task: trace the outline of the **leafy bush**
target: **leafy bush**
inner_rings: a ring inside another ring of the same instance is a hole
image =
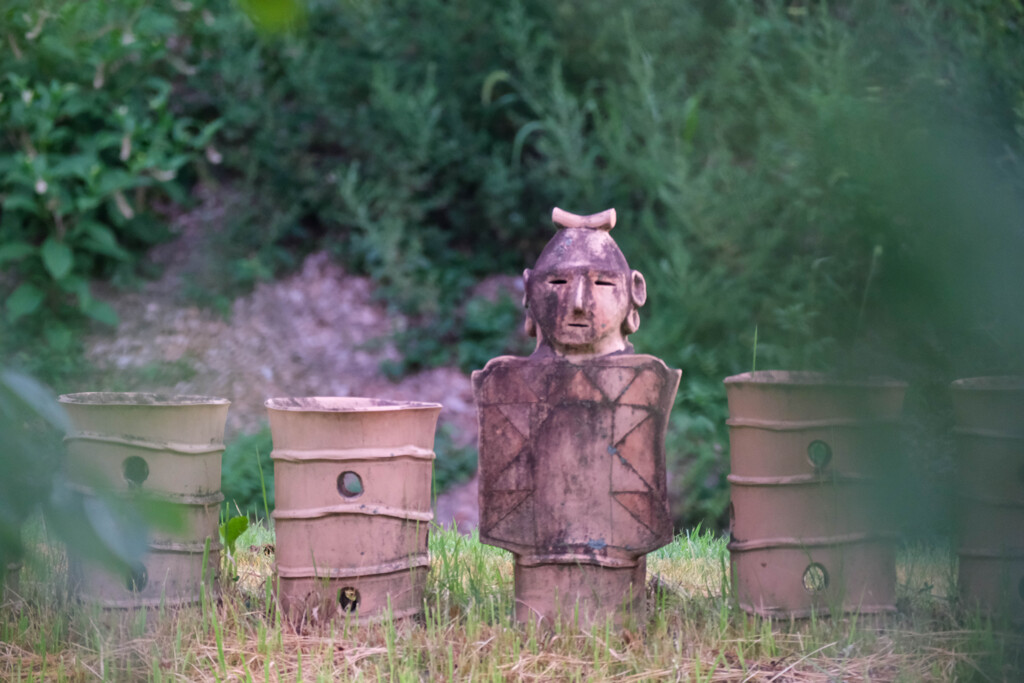
[[[227,0],[202,0],[181,11],[137,0],[109,5],[49,1],[55,23],[20,0],[2,15],[19,47],[35,32],[39,48],[12,63],[5,81],[0,113],[17,123],[0,148],[0,191],[6,201],[0,231],[0,260],[17,265],[17,277],[2,280],[9,319],[66,300],[102,319],[80,282],[93,275],[116,276],[160,230],[133,202],[140,192],[181,190],[191,161],[215,133],[222,171],[248,198],[217,241],[231,264],[196,281],[197,289],[240,288],[290,267],[311,249],[327,248],[349,266],[374,276],[382,296],[415,321],[400,341],[407,356],[396,372],[456,361],[469,368],[510,346],[499,328],[512,320],[512,305],[466,302],[475,280],[492,272],[517,273],[540,253],[553,204],[581,214],[616,206],[621,224],[615,235],[633,266],[645,272],[651,297],[634,344],[684,370],[678,416],[671,427],[672,456],[686,469],[681,518],[691,523],[722,516],[727,458],[722,377],[752,368],[757,331],[757,367],[871,369],[938,386],[958,374],[1009,371],[1022,365],[1024,313],[1018,300],[1024,167],[1024,8],[1020,1],[694,2],[483,3],[472,0],[387,0],[371,3],[244,3],[248,16]],[[58,162],[91,154],[101,163],[98,177],[83,174],[53,175]],[[52,166],[30,166],[23,138]],[[50,195],[83,202],[49,210]],[[114,26],[87,44],[93,26]],[[129,131],[129,160],[120,158]]]
[[[4,123],[0,144],[0,266],[9,274],[0,280],[0,298],[4,303],[4,351],[38,340],[63,353],[74,346],[72,321],[84,316],[111,325],[117,322],[113,308],[92,296],[90,278],[128,277],[137,255],[166,236],[164,221],[153,213],[155,203],[165,197],[184,202],[191,181],[186,171],[207,146],[220,123],[202,123],[177,111],[174,102],[175,87],[191,70],[174,52],[182,27],[197,18],[197,14],[142,0],[101,3],[13,0],[0,10],[0,33],[12,53],[0,69],[0,118]]]
[[[547,22],[532,16],[531,40],[503,81],[508,117],[518,125],[512,156],[521,177],[545,179],[520,200],[523,205],[555,204],[586,211],[616,205],[622,225],[615,234],[631,264],[647,274],[650,299],[635,346],[685,370],[677,416],[669,432],[673,459],[687,465],[677,480],[686,492],[679,516],[685,523],[720,520],[728,496],[723,376],[751,369],[757,330],[757,367],[885,372],[937,384],[960,373],[1005,372],[1022,364],[1024,310],[1004,293],[1020,290],[1021,207],[1024,77],[1008,63],[1024,63],[1024,15],[1019,4],[955,3],[955,9],[924,1],[903,3],[707,3],[681,10],[660,1],[627,12],[595,2]],[[549,67],[538,67],[535,44],[552,49]]]
[[[196,110],[223,117],[224,165],[237,173],[252,197],[251,210],[228,227],[237,259],[257,259],[268,273],[283,266],[282,252],[328,246],[353,267],[373,275],[387,297],[408,311],[438,315],[473,279],[503,266],[518,266],[515,254],[544,230],[513,211],[515,194],[500,182],[503,161],[490,148],[494,140],[487,130],[488,108],[480,101],[481,75],[501,66],[501,46],[490,42],[502,11],[483,2],[398,1],[342,6],[322,0],[306,3],[304,31],[265,36],[253,31],[252,22],[224,2],[210,2],[211,21],[198,27],[191,48],[198,66],[191,103]],[[198,55],[217,55],[216,59],[199,60]]]
[[[476,471],[478,460],[477,449],[471,445],[465,446],[455,446],[450,428],[446,425],[441,425],[437,432],[434,449],[437,457],[434,462],[433,471],[432,494],[436,496],[459,484],[469,480]]]
[[[622,224],[615,234],[632,265],[646,273],[651,296],[635,346],[685,370],[678,412],[669,433],[674,458],[683,468],[681,520],[719,520],[725,507],[727,461],[723,376],[752,368],[757,330],[757,366],[799,369],[859,367],[940,383],[954,373],[1018,365],[1024,322],[1018,305],[993,291],[1015,292],[1021,239],[1018,225],[1024,121],[1024,14],[1019,3],[952,2],[704,3],[510,3],[389,1],[341,6],[316,1],[306,4],[305,30],[262,37],[223,3],[209,3],[215,20],[198,25],[190,50],[220,58],[199,60],[191,104],[199,118],[224,117],[225,165],[247,184],[252,209],[227,234],[251,272],[272,273],[293,253],[325,245],[351,266],[373,275],[386,299],[414,316],[414,326],[399,339],[406,357],[397,372],[456,360],[470,368],[508,347],[496,327],[512,321],[511,308],[475,311],[463,301],[475,278],[493,271],[516,272],[534,259],[551,232],[546,223],[552,205],[583,213],[616,206]]]

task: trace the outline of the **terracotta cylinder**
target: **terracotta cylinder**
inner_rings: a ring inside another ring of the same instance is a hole
[[[1004,613],[1017,622],[1024,622],[1024,377],[1007,376],[960,379],[950,386],[956,422],[957,462],[959,490],[956,520],[958,531],[959,583],[960,596],[964,603],[991,613]]]
[[[816,373],[761,371],[727,378],[731,456],[731,540],[729,544],[734,588],[743,610],[761,615],[800,617],[837,611],[882,612],[895,610],[894,526],[890,518],[889,490],[905,384],[891,380],[837,381]]]
[[[266,403],[274,445],[276,556],[282,606],[291,619],[325,619],[342,612],[365,619],[379,616],[389,607],[394,618],[408,617],[421,611],[424,585],[429,565],[427,535],[432,513],[430,494],[435,428],[441,404],[390,401],[365,398],[310,397],[269,399]]]
[[[179,531],[152,530],[148,555],[127,576],[116,576],[87,563],[76,564],[72,569],[80,598],[108,607],[130,607],[199,602],[204,579],[211,584],[219,569],[218,504],[224,499],[220,491],[220,475],[225,423],[230,402],[225,399],[200,396],[167,396],[145,393],[96,392],[64,395],[59,397],[75,428],[66,437],[68,479],[87,498],[99,492],[127,497],[140,496],[171,502],[184,520]],[[208,564],[203,565],[204,549],[209,547]]]

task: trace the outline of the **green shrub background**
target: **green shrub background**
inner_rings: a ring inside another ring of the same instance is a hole
[[[400,337],[406,359],[381,371],[398,374],[448,362],[470,369],[516,344],[505,329],[519,325],[513,306],[465,300],[472,284],[491,273],[516,273],[531,262],[551,233],[549,214],[554,204],[581,214],[616,207],[620,223],[614,234],[632,265],[646,274],[651,294],[634,344],[684,372],[668,442],[680,523],[719,524],[726,508],[728,459],[723,378],[756,367],[886,373],[911,381],[907,453],[919,482],[941,481],[949,460],[944,387],[957,376],[1019,372],[1024,341],[1020,265],[1024,260],[1024,7],[1019,0],[790,1],[486,2],[479,0],[274,0],[268,3],[16,0],[0,9],[0,198],[0,291],[5,315],[0,345],[6,357],[61,387],[74,375],[77,332],[88,318],[111,325],[112,311],[89,294],[94,277],[126,282],[143,275],[144,251],[167,234],[157,206],[187,204],[190,185],[200,179],[245,193],[247,209],[217,236],[208,264],[193,277],[194,297],[213,305],[287,271],[312,250],[326,248],[350,269],[371,275],[388,304],[412,316],[415,328]]]

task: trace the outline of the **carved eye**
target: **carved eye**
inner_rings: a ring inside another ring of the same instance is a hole
[[[596,285],[601,286],[614,287],[615,283],[611,281],[605,280],[596,280],[595,283]]]
[[[550,284],[557,285],[562,285],[567,283],[567,280],[563,278],[555,278],[548,280],[549,285]]]

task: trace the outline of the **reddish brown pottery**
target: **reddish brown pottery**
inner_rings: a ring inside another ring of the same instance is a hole
[[[887,518],[890,507],[882,494],[896,444],[905,383],[887,380],[837,381],[816,373],[758,371],[727,378],[731,456],[731,561],[734,589],[743,610],[761,615],[801,617],[847,611],[884,612],[895,610],[894,529]]]
[[[422,611],[424,586],[429,565],[427,535],[432,515],[430,492],[432,478],[434,433],[441,405],[362,398],[310,397],[269,399],[266,403],[274,445],[276,555],[282,607],[293,622],[323,620],[339,615],[358,617],[365,622],[390,614],[396,618],[409,617]]]
[[[556,209],[552,216],[561,229],[544,250],[534,269],[526,271],[527,330],[538,338],[537,350],[528,358],[498,357],[472,376],[480,423],[480,541],[513,552],[517,621],[551,625],[556,619],[581,625],[643,623],[645,614],[645,554],[671,541],[673,532],[666,496],[664,435],[681,374],[652,356],[634,355],[626,337],[640,325],[636,311],[646,297],[642,275],[630,269],[608,232],[616,220],[613,210],[592,216],[576,216]]]
[[[220,486],[224,431],[230,401],[225,399],[200,396],[165,396],[156,394],[99,392],[62,395],[60,399],[75,428],[65,438],[68,453],[67,468],[69,479],[84,496],[93,496],[99,489],[114,495],[164,500],[173,504],[184,521],[175,531],[152,530],[149,554],[126,576],[118,576],[84,562],[72,567],[78,594],[83,600],[114,608],[182,604],[200,601],[204,582],[215,589],[219,565],[218,505],[223,499]],[[202,561],[208,549],[207,565]]]
[[[951,391],[956,421],[957,456],[959,491],[957,513],[960,597],[965,604],[996,614],[1005,614],[1018,623],[1024,621],[1024,377],[1006,377],[961,378],[952,384]]]

